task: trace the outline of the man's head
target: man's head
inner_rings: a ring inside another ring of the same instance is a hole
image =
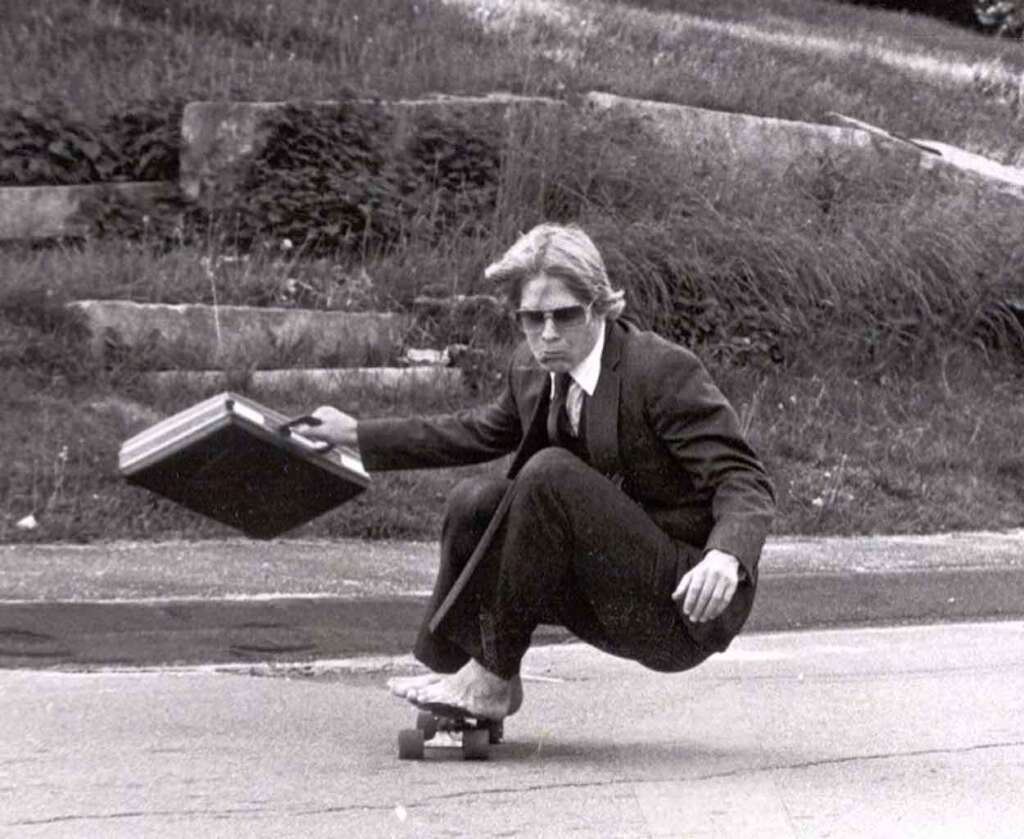
[[[531,350],[542,366],[555,372],[569,370],[585,358],[594,347],[604,321],[618,318],[625,306],[623,292],[612,288],[599,252],[591,239],[576,225],[541,224],[519,238],[499,260],[486,269],[485,276],[503,289],[510,306],[517,316]]]

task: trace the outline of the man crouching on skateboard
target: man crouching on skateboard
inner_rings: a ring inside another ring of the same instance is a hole
[[[742,435],[735,412],[692,352],[621,320],[624,292],[612,288],[596,245],[579,227],[543,224],[523,236],[485,274],[504,291],[525,339],[511,357],[503,392],[487,406],[432,418],[355,420],[326,405],[313,412],[322,425],[301,428],[303,434],[338,445],[357,446],[369,471],[463,465],[514,454],[506,477],[474,477],[457,484],[448,501],[442,531],[439,573],[413,653],[432,672],[389,682],[392,692],[426,708],[457,708],[469,715],[498,720],[517,711],[523,700],[520,664],[539,623],[561,624],[585,642],[658,671],[686,671],[729,645],[750,613],[757,582],[757,563],[774,513],[773,485]]]

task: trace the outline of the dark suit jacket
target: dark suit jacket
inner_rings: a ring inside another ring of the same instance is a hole
[[[759,460],[743,438],[737,416],[694,353],[660,337],[619,321],[609,322],[596,394],[588,399],[585,415],[587,445],[593,467],[615,479],[669,536],[695,544],[695,533],[704,536],[702,548],[724,550],[739,559],[752,585],[756,582],[758,561],[774,512],[773,488]],[[547,445],[546,416],[550,385],[549,374],[540,367],[524,342],[513,353],[503,392],[489,405],[440,417],[364,420],[358,426],[359,446],[365,466],[371,471],[461,465],[485,461],[514,452],[508,476],[513,478],[532,455]]]

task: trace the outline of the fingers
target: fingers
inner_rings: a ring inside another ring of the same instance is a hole
[[[355,446],[357,442],[357,422],[354,418],[328,405],[317,407],[308,417],[303,417],[291,427],[294,431],[309,439],[328,443],[335,446]]]
[[[323,423],[313,416],[305,417],[291,425],[290,428],[293,432],[313,440],[322,440],[327,439],[327,429],[323,427]]]
[[[301,427],[300,433],[313,439],[328,440],[330,439],[331,426],[330,422],[331,418],[331,410],[329,406],[322,406],[315,409],[309,416],[309,421]]]
[[[678,603],[685,597],[695,569],[692,569],[683,576],[672,595],[672,599]]]
[[[329,418],[329,409],[326,405],[317,408],[305,417],[295,426],[295,430],[307,436],[317,438],[318,432],[323,433],[325,424]]]
[[[735,584],[731,584],[728,578],[720,577],[716,582],[704,606],[703,611],[699,610],[693,619],[696,622],[705,622],[717,618],[725,609],[730,601],[735,590]],[[705,590],[710,587],[706,586]]]
[[[725,610],[734,595],[737,585],[736,580],[719,571],[705,568],[698,565],[683,577],[672,598],[678,603],[682,599],[681,610],[685,616],[695,623],[701,623],[715,619]]]
[[[692,620],[696,610],[697,605],[702,595],[705,585],[705,576],[704,569],[701,569],[699,573],[694,574],[689,583],[683,605],[683,613]]]

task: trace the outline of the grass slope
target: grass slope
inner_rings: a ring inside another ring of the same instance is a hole
[[[779,533],[910,532],[949,528],[1020,526],[1024,465],[1018,450],[1020,325],[1006,300],[1024,299],[1024,235],[1019,205],[952,183],[928,183],[894,164],[867,170],[843,161],[811,161],[775,183],[682,170],[678,161],[636,156],[629,134],[602,136],[574,136],[525,148],[522,171],[500,183],[501,205],[473,229],[417,238],[373,255],[341,252],[311,260],[271,239],[241,255],[215,234],[169,249],[152,242],[108,239],[48,248],[6,248],[0,251],[0,439],[13,455],[0,481],[0,541],[211,535],[221,530],[119,482],[113,471],[118,443],[129,433],[203,395],[183,392],[163,397],[144,388],[128,358],[103,365],[88,358],[80,328],[64,313],[63,301],[85,297],[337,307],[401,305],[429,283],[462,292],[482,291],[479,269],[521,229],[549,215],[578,218],[594,233],[617,280],[629,288],[631,306],[660,330],[696,346],[737,406],[779,489]],[[57,101],[86,120],[103,120],[142,98],[317,99],[352,92],[393,97],[506,89],[563,96],[594,88],[715,108],[814,121],[836,109],[909,134],[963,145],[1010,163],[1021,162],[1022,89],[1006,82],[1024,66],[1020,45],[996,41],[928,19],[806,0],[776,0],[753,7],[741,2],[521,3],[297,0],[289,4],[147,0],[44,0],[0,6],[0,93],[6,102]],[[465,469],[381,476],[372,493],[307,527],[306,534],[434,538],[446,490]],[[452,407],[434,400],[396,405],[366,396],[345,407],[360,415],[427,412]],[[331,400],[331,394],[287,394],[278,407],[291,411]],[[470,328],[468,342],[500,355],[501,342]],[[438,328],[415,339],[449,341],[454,333]],[[487,398],[496,385],[490,376],[469,402]],[[35,531],[15,527],[30,512],[41,524]]]

